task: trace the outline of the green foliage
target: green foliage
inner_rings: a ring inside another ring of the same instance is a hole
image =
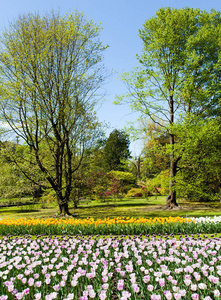
[[[58,204],[61,210],[65,209],[68,214],[68,204],[73,183],[73,174],[79,169],[88,150],[100,136],[100,127],[95,114],[95,107],[98,100],[96,93],[106,77],[102,62],[104,48],[99,39],[100,27],[91,21],[86,21],[83,15],[78,12],[62,16],[53,13],[42,16],[38,14],[30,14],[19,17],[4,33],[1,39],[0,66],[1,95],[0,108],[0,121],[7,125],[7,130],[2,130],[5,138],[7,132],[12,132],[27,144],[25,157],[28,164],[32,163],[35,167],[39,169],[44,179],[56,193]],[[22,169],[24,154],[13,156],[14,163]],[[24,171],[31,181],[34,181],[33,175],[28,174],[27,167]]]
[[[154,178],[150,180],[149,184],[153,191],[155,190],[155,187],[159,188],[158,191],[161,195],[165,195],[169,193],[169,187],[170,179],[169,172],[170,171],[167,170],[163,171],[158,175]]]
[[[123,183],[131,183],[131,184],[135,183],[136,179],[132,173],[128,172],[116,171],[113,170],[109,172],[112,176],[118,180],[119,180]]]
[[[93,199],[105,201],[103,202],[108,201],[112,198],[113,199],[119,197],[119,198],[123,196],[123,194],[121,188],[121,184],[119,180],[114,177],[111,173],[98,172],[94,172],[94,173],[87,174],[89,175],[85,181],[85,185],[87,189],[86,194],[84,194]]]
[[[176,187],[179,193],[180,197],[185,197],[193,201],[202,200],[210,200],[219,199],[221,195],[221,172],[220,168],[221,156],[221,126],[220,119],[216,119],[200,120],[193,116],[184,120],[184,122],[173,127],[173,130],[176,135],[179,142],[176,146],[175,152],[177,156],[182,155],[182,160],[179,161],[178,166],[179,171],[176,176]]]
[[[208,12],[190,8],[180,9],[163,8],[158,10],[155,17],[148,19],[140,31],[140,36],[144,43],[144,49],[143,54],[139,57],[139,61],[144,68],[144,72],[138,79],[138,89],[146,86],[147,80],[149,89],[147,96],[153,96],[158,99],[167,99],[173,97],[177,112],[180,109],[200,114],[206,108],[212,107],[218,99],[220,69],[219,62],[220,58],[218,53],[220,34],[220,12]],[[165,115],[165,111],[162,106],[155,106],[161,114],[161,116]],[[159,117],[159,113],[155,116]]]
[[[163,171],[155,177],[151,179],[143,180],[138,182],[138,184],[144,188],[145,190],[150,192],[153,194],[158,194],[165,195],[169,193],[169,186],[170,180],[169,171],[167,170],[165,170]]]
[[[144,147],[142,151],[141,162],[142,160],[141,167],[141,178],[153,178],[157,176],[160,172],[169,169],[170,156],[165,152],[166,146],[170,143],[169,136],[167,130],[152,122],[148,122],[144,120],[141,125],[143,128],[143,135]]]
[[[121,198],[133,187],[136,186],[136,179],[133,174],[129,172],[115,171],[113,171],[113,170],[109,172],[110,175],[118,181],[119,189],[118,197],[122,197]]]
[[[165,106],[172,96],[175,105],[174,112],[178,113],[181,111],[191,111],[198,114],[207,109],[214,107],[219,97],[220,89],[219,91],[220,63],[219,50],[220,12],[213,11],[210,13],[196,9],[190,8],[180,9],[162,8],[157,11],[155,16],[147,20],[141,30],[139,35],[143,42],[143,52],[138,58],[141,67],[131,73],[126,73],[123,78],[131,88],[130,93],[125,96],[119,97],[118,102],[129,99],[132,109],[141,113],[144,117],[149,116],[155,121],[162,125],[162,121],[171,123],[169,115],[170,108]],[[152,97],[152,101],[147,100]]]
[[[31,194],[33,198],[37,198],[41,193],[41,188],[44,184],[44,177],[40,173],[29,160],[27,146],[23,145],[23,146],[16,144],[12,142],[3,142],[0,151],[0,166],[1,170],[0,177],[0,198],[12,198],[16,197],[20,198]],[[24,173],[26,171],[32,175],[33,181],[31,182]],[[14,157],[20,157],[19,166],[14,162]]]
[[[148,115],[151,120],[163,128],[167,128],[167,125],[172,125],[179,121],[181,113],[186,114],[193,113],[204,118],[213,116],[220,113],[220,84],[221,80],[220,63],[220,45],[221,15],[219,11],[211,11],[210,13],[197,9],[189,8],[181,9],[161,8],[155,13],[157,14],[145,22],[143,28],[139,31],[139,35],[143,42],[143,53],[137,57],[141,66],[130,73],[125,73],[122,78],[127,84],[129,88],[128,94],[119,97],[115,103],[128,102],[133,110],[139,112],[145,119]],[[177,170],[177,162],[174,156],[173,150],[175,143],[175,137],[169,128],[168,133],[171,147],[170,160],[170,190],[171,200],[168,206],[177,205],[176,200],[176,193],[174,180]]]
[[[46,204],[46,205],[51,204],[56,202],[56,195],[55,191],[51,190],[46,190],[42,196],[41,196],[40,200],[43,206]]]
[[[130,157],[129,144],[130,146],[129,136],[122,130],[113,130],[115,131],[111,132],[107,140],[103,149],[103,154],[102,159],[105,170],[109,171],[114,170],[123,171],[124,169],[124,162]]]
[[[144,193],[143,189],[139,188],[133,188],[129,190],[125,196],[127,198],[140,197],[144,197]]]

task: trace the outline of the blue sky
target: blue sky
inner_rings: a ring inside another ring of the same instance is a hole
[[[105,98],[106,100],[98,111],[98,116],[101,121],[105,121],[110,124],[109,132],[116,128],[121,129],[129,122],[135,122],[140,115],[136,113],[132,113],[129,107],[125,105],[117,106],[113,104],[116,95],[122,94],[126,92],[126,86],[117,78],[125,71],[129,71],[138,65],[135,55],[140,53],[142,49],[142,44],[137,32],[142,26],[146,20],[153,16],[159,8],[164,7],[180,8],[189,7],[198,8],[209,11],[212,9],[221,10],[221,0],[132,0],[37,0],[1,0],[0,19],[0,31],[4,30],[12,20],[12,22],[21,14],[32,12],[38,12],[42,14],[52,11],[59,11],[63,14],[77,10],[84,13],[87,20],[92,20],[96,23],[100,23],[103,29],[100,36],[102,43],[110,46],[105,53],[104,63],[108,71],[113,70],[114,74],[108,81],[103,88],[105,92]],[[133,155],[139,155],[142,147],[138,141],[137,143],[132,143],[131,148]]]

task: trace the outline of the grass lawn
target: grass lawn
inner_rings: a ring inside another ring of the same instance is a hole
[[[153,196],[146,199],[129,199],[106,201],[81,201],[77,209],[74,209],[72,203],[70,203],[70,212],[76,214],[80,219],[91,217],[96,219],[123,217],[152,217],[185,216],[193,216],[197,217],[202,216],[215,216],[221,215],[220,202],[189,202],[186,200],[178,200],[179,205],[177,209],[173,210],[164,210],[166,196],[159,196],[157,197]],[[0,218],[12,218],[16,219],[25,218],[44,218],[55,217],[58,212],[58,208],[56,203],[47,203],[44,208],[39,204],[31,205],[27,206],[9,207],[0,208]]]

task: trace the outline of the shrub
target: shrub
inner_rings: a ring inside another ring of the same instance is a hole
[[[144,196],[143,191],[141,188],[133,188],[129,190],[125,197],[129,198],[134,197],[142,197]]]
[[[136,179],[132,173],[128,172],[116,171],[113,170],[108,173],[110,174],[115,178],[125,184],[134,184],[136,181]]]
[[[154,178],[152,179],[148,179],[145,181],[138,181],[138,185],[141,186],[142,186],[143,190],[144,190],[145,196],[150,196],[154,194],[157,195],[155,194],[165,195],[169,193],[169,183],[170,181],[169,170],[164,170],[166,171],[163,171]]]

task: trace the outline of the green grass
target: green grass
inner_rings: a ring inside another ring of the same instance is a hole
[[[178,234],[180,235],[174,234],[162,234],[146,235],[119,235],[94,235],[90,235],[90,238],[92,238],[96,240],[101,239],[116,238],[123,239],[127,239],[133,237],[133,238],[138,236],[139,238],[143,239],[148,238],[150,239],[154,237],[156,241],[163,238],[170,239],[176,238],[178,240],[184,238],[193,238],[200,239],[198,238],[205,239],[209,239],[215,237],[221,237],[221,233],[209,233],[203,234],[205,233],[201,234]],[[10,238],[16,238],[20,236],[23,237],[27,236],[30,239],[34,240],[45,237],[45,236],[48,237],[48,234],[34,235],[24,235],[20,234],[22,235],[10,235]],[[56,237],[63,238],[69,237],[69,235],[50,235],[50,239],[51,237],[52,239]],[[4,235],[0,235],[0,240],[4,239],[5,237]],[[73,236],[73,237],[77,237],[80,235],[75,235],[77,236]]]
[[[110,217],[110,218],[119,217],[150,217],[189,216],[195,216],[193,217],[221,215],[220,204],[219,202],[189,202],[186,200],[178,200],[180,206],[175,210],[165,210],[164,207],[166,200],[166,196],[159,196],[157,197],[153,196],[146,199],[130,199],[124,198],[122,201],[118,200],[110,201],[110,199],[106,201],[81,201],[77,209],[74,209],[72,203],[70,203],[70,212],[78,215],[78,218],[88,218],[92,217],[96,219]],[[12,218],[16,219],[23,218],[37,218],[54,217],[59,211],[56,203],[49,203],[45,204],[45,208],[42,208],[42,204],[40,203],[35,205],[3,208],[0,208],[0,218]]]

